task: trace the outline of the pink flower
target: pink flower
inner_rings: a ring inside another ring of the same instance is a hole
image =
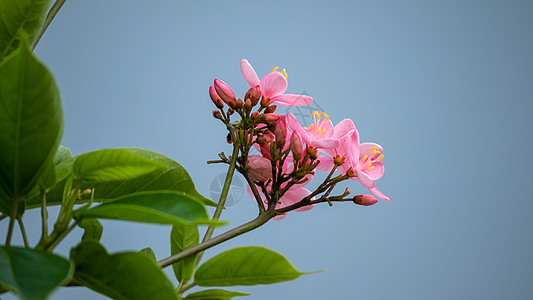
[[[350,179],[357,180],[365,187],[376,197],[383,200],[390,201],[391,199],[376,188],[374,181],[382,177],[384,173],[384,166],[382,162],[383,156],[383,149],[380,145],[373,143],[365,143],[359,144],[359,143],[355,146],[348,144],[345,145],[345,151],[347,159],[345,164],[352,169],[356,176]]]
[[[359,145],[359,133],[351,119],[344,119],[336,125],[333,131],[332,138],[340,140],[339,146],[335,148],[323,149],[321,151],[330,156],[319,155],[320,164],[316,167],[321,171],[326,172],[330,172],[334,165],[334,157],[338,156],[338,157],[346,159],[347,156],[346,149],[350,149]],[[348,163],[344,163],[343,165],[337,167],[337,170],[344,175],[350,167]]]
[[[284,94],[288,86],[287,79],[282,73],[274,70],[266,75],[260,80],[254,69],[246,59],[241,59],[241,71],[244,77],[252,89],[259,85],[263,97],[269,99],[274,103],[278,104],[285,107],[289,107],[301,105],[308,105],[313,101],[311,97],[304,95]]]
[[[356,195],[353,199],[354,203],[365,206],[369,206],[374,204],[378,202],[378,198],[377,200],[374,196],[365,194],[366,195]]]
[[[297,132],[307,146],[311,146],[317,148],[323,148],[330,149],[339,147],[340,143],[339,139],[334,137],[334,127],[328,116],[324,113],[318,113],[316,110],[312,115],[314,119],[314,123],[304,129],[292,113],[287,114],[286,117],[287,127],[293,132]]]
[[[215,78],[214,83],[214,89],[218,95],[224,102],[230,106],[234,105],[236,102],[236,98],[234,93],[230,87],[223,81]],[[212,90],[210,87],[210,92],[211,94]]]

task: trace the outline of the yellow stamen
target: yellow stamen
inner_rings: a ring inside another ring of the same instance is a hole
[[[284,67],[280,73],[283,75],[284,75],[285,78],[288,79],[288,73],[287,73],[285,68]],[[279,68],[279,66],[275,66],[277,67],[273,68],[271,72],[274,72],[278,70]]]
[[[368,155],[364,155],[364,157],[360,159],[361,162],[366,161],[368,157]]]
[[[381,162],[384,156],[382,153],[378,158],[378,161]]]
[[[313,131],[314,127],[314,124],[311,124],[309,129],[311,130],[309,131]]]
[[[366,169],[367,171],[371,171],[376,167],[372,166],[369,166],[371,167],[367,167]]]

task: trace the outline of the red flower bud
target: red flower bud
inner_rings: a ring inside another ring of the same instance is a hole
[[[293,154],[293,157],[298,161],[300,161],[302,157],[303,153],[303,144],[302,140],[300,136],[297,132],[293,132],[290,143],[290,148]]]
[[[235,105],[236,99],[235,95],[231,88],[226,83],[221,80],[215,78],[214,83],[214,87],[216,92],[221,99],[227,104],[231,107],[232,107],[232,102],[234,106]]]
[[[261,105],[261,107],[267,107],[269,106],[271,102],[270,99],[266,98],[263,98],[260,103]]]
[[[253,106],[254,106],[258,103],[261,98],[261,90],[259,85],[258,85],[255,87],[250,89],[249,92],[249,97],[252,102]]]
[[[256,111],[251,114],[251,118],[254,120],[257,120],[260,116],[259,112],[257,111]]]
[[[252,107],[252,103],[250,99],[246,99],[245,104],[244,102],[244,107],[247,112],[251,111]]]
[[[271,113],[275,112],[275,111],[277,107],[276,105],[271,105],[273,106],[268,106],[270,107],[266,108],[264,112],[267,113]]]
[[[269,125],[274,126],[279,122],[281,118],[279,114],[273,113],[266,113],[262,115],[262,119],[265,123]]]
[[[307,154],[311,157],[310,158],[314,160],[317,159],[318,155],[318,153],[317,149],[311,146],[307,146],[306,150]]]
[[[214,118],[222,120],[222,115],[220,111],[218,110],[213,110],[212,113]]]
[[[218,95],[216,92],[215,88],[212,86],[210,86],[209,89],[209,94],[212,101],[217,107],[218,109],[223,108],[224,104],[222,100]]]
[[[241,108],[245,105],[244,104],[242,99],[238,99],[235,106],[237,108]]]
[[[286,125],[282,122],[279,122],[275,125],[274,130],[274,134],[276,138],[276,142],[279,147],[284,147],[285,143],[286,143],[287,129]]]
[[[377,200],[374,196],[365,194],[366,195],[358,195],[354,196],[353,201],[356,204],[365,206],[369,206],[374,204],[378,202],[378,198]]]
[[[258,155],[252,155],[248,157],[248,168],[249,174],[251,179],[255,181],[260,181],[262,182],[272,178],[272,166],[270,160],[265,158]]]

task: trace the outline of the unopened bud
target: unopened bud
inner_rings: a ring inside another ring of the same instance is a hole
[[[377,200],[374,196],[365,194],[366,195],[358,195],[354,196],[353,201],[356,204],[365,206],[369,206],[374,204],[378,202],[378,198]]]
[[[228,144],[232,144],[232,137],[230,133],[228,133],[226,139],[227,137],[227,142]]]
[[[222,120],[222,115],[220,111],[218,110],[213,110],[212,113],[214,118]]]
[[[228,110],[228,115],[232,115],[235,111],[233,107],[232,109],[231,106]]]
[[[256,140],[258,144],[263,145],[267,143],[268,142],[266,138],[262,135],[260,136],[258,136]]]
[[[257,120],[260,116],[259,112],[257,111],[256,111],[251,114],[251,118],[254,120]]]
[[[236,102],[236,108],[239,109],[243,107],[244,105],[244,103],[242,99],[238,99]]]
[[[260,103],[261,105],[261,107],[267,107],[269,106],[271,102],[270,99],[266,98],[263,98]]]
[[[317,159],[318,155],[318,153],[317,149],[311,146],[307,146],[307,147],[306,151],[310,158],[314,160]]]
[[[249,97],[252,102],[253,106],[254,106],[258,103],[261,98],[261,90],[259,85],[258,85],[255,87],[250,89],[249,92],[250,92]]]
[[[220,109],[224,107],[224,103],[222,99],[220,98],[216,92],[215,88],[212,86],[210,86],[209,89],[209,94],[212,101],[216,106],[216,107]]]
[[[248,159],[248,169],[250,177],[253,181],[258,181],[262,182],[272,178],[272,166],[270,160],[265,158],[258,155],[251,155]]]
[[[285,144],[286,143],[287,129],[286,125],[282,122],[278,122],[275,126],[274,129],[274,133],[276,140],[277,145],[282,148]]]
[[[290,143],[290,148],[292,152],[294,158],[298,161],[302,158],[303,152],[303,144],[302,140],[300,136],[297,132],[293,132]]]
[[[247,112],[251,111],[252,107],[252,103],[250,99],[246,99],[246,101],[244,103],[244,108]]]
[[[230,105],[231,108],[232,104],[235,105],[236,99],[235,95],[231,88],[226,83],[221,80],[215,78],[214,82],[214,86],[215,90],[218,95],[226,104]]]
[[[277,107],[276,105],[271,105],[273,106],[268,106],[270,107],[266,108],[264,112],[267,113],[274,113]]]
[[[266,113],[262,115],[262,121],[269,125],[274,126],[279,122],[281,118],[279,114],[273,113]]]
[[[342,157],[337,155],[337,156],[334,157],[334,163],[336,166],[340,166],[344,163],[345,159],[345,157]]]

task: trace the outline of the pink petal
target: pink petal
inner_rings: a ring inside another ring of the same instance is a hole
[[[313,100],[312,97],[305,95],[283,94],[271,98],[271,102],[272,101],[277,104],[284,107],[290,107],[302,105],[306,105],[311,104]]]
[[[255,87],[260,83],[258,76],[255,71],[251,65],[246,59],[242,59],[241,62],[241,71],[245,79],[253,89]]]
[[[338,139],[326,138],[324,139],[313,140],[311,144],[313,147],[331,149],[336,148],[340,146],[340,142]]]
[[[369,189],[371,189],[375,187],[375,183],[367,174],[356,168],[357,179],[358,179],[363,186]]]
[[[289,206],[295,203],[299,202],[304,198],[311,194],[312,193],[308,190],[304,188],[298,188],[294,189],[290,188],[284,195],[281,199],[283,203],[280,207],[284,207]],[[300,211],[300,212],[309,210],[315,206],[313,205],[309,205],[293,210],[296,211]],[[311,199],[314,200],[314,198]]]
[[[334,137],[340,138],[346,135],[351,131],[354,130],[356,135],[359,136],[359,135],[355,126],[352,120],[350,119],[344,119],[335,126],[334,131]]]
[[[376,188],[375,187],[368,190],[379,199],[387,201],[391,201],[391,199]]]
[[[317,167],[318,170],[329,173],[332,169],[334,165],[334,162],[333,157],[321,155],[320,156],[319,154],[318,159],[320,162],[318,166]]]
[[[369,171],[365,170],[364,172],[369,175],[369,176],[372,180],[376,180],[382,177],[384,173],[384,164],[381,162],[376,162],[371,165],[373,167],[375,167],[373,169]]]
[[[265,98],[272,98],[282,94],[287,90],[288,84],[286,78],[280,72],[271,72],[264,76],[259,83],[262,93]]]
[[[297,132],[305,143],[309,145],[311,141],[309,136],[305,129],[303,128],[296,118],[292,113],[288,113],[286,116],[286,124],[290,131]]]
[[[327,138],[332,137],[334,133],[334,130],[333,123],[329,120],[324,122],[319,122],[319,127],[323,129],[324,131],[323,137]]]
[[[364,155],[368,155],[370,157],[372,156],[372,152],[374,152],[370,149],[374,148],[378,148],[375,150],[380,150],[378,151],[383,152],[383,148],[379,145],[374,143],[361,143],[359,146],[360,152],[360,156],[363,157]]]

